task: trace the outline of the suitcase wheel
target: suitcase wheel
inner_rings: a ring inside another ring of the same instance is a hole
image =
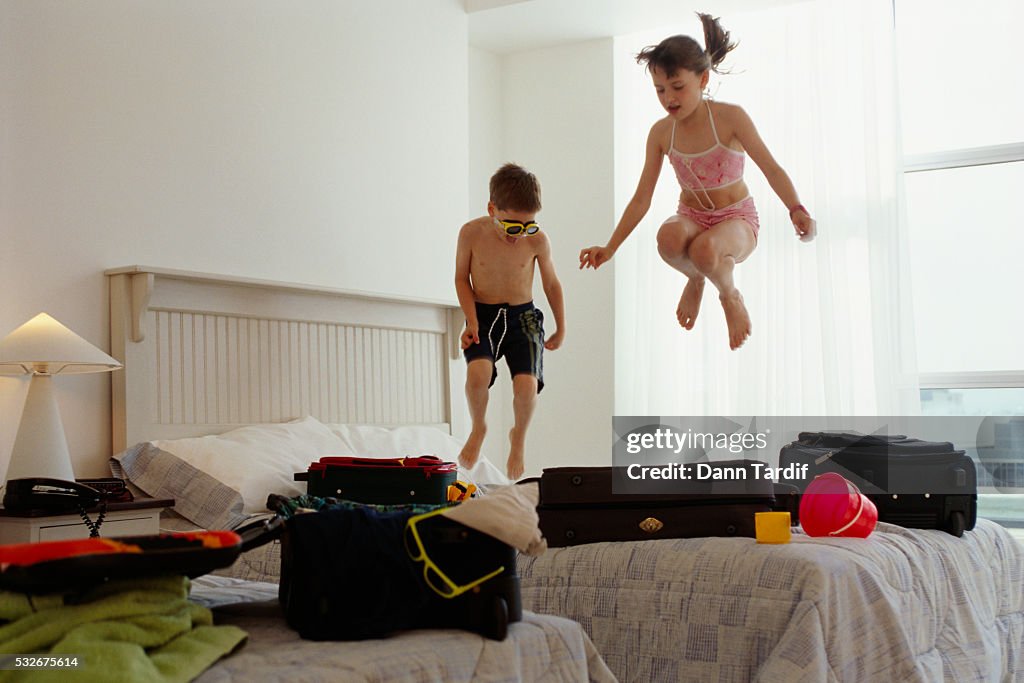
[[[485,615],[484,623],[482,626],[482,635],[492,640],[503,641],[507,636],[509,620],[508,606],[504,598],[498,595],[493,595],[490,604],[489,614]]]
[[[955,511],[950,514],[948,532],[957,537],[962,537],[966,527],[966,522],[964,513],[961,511]]]

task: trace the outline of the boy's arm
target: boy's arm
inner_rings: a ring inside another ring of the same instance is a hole
[[[471,261],[470,232],[470,227],[468,223],[460,230],[457,247],[455,274],[455,284],[458,301],[466,319],[466,326],[461,336],[460,343],[462,349],[466,349],[473,344],[479,343],[478,324],[475,303],[475,295],[471,281],[470,268]]]
[[[545,349],[554,350],[560,347],[564,340],[565,330],[563,290],[554,268],[549,239],[544,233],[539,233],[541,240],[537,256],[537,260],[543,288],[547,300],[555,320],[556,328],[554,334],[548,336],[545,342]]]

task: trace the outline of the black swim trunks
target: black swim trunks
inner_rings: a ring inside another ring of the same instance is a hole
[[[488,358],[494,362],[505,357],[511,375],[528,374],[538,378],[538,394],[543,387],[543,356],[544,344],[543,313],[530,302],[514,306],[507,304],[484,304],[477,301],[476,306],[480,342],[470,346],[463,352],[467,362],[482,358]],[[489,386],[493,385],[498,373],[495,364]]]

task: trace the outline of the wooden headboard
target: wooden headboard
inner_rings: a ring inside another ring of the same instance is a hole
[[[326,423],[434,425],[456,434],[462,428],[464,367],[458,345],[463,316],[456,303],[396,298],[366,293],[132,265],[106,271],[109,284],[112,355],[124,364],[123,372],[113,373],[112,410],[114,453],[140,441],[215,434],[246,424],[280,422],[311,415]]]

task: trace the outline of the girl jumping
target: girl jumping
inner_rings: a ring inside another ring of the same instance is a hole
[[[665,155],[670,161],[682,190],[677,212],[662,224],[657,234],[658,253],[665,262],[688,277],[675,313],[681,327],[692,330],[699,311],[706,278],[717,288],[727,322],[731,349],[738,349],[751,333],[751,320],[732,276],[735,265],[744,261],[756,248],[759,223],[754,202],[743,179],[745,152],[755,162],[787,209],[799,239],[809,241],[815,236],[816,224],[800,201],[790,178],[769,152],[748,115],[737,105],[713,101],[704,93],[710,74],[736,46],[716,18],[701,13],[706,49],[689,36],[676,35],[641,50],[636,61],[646,66],[667,116],[655,122],[648,135],[644,167],[635,192],[607,244],[583,249],[580,253],[580,268],[597,268],[608,261],[648,212]]]

